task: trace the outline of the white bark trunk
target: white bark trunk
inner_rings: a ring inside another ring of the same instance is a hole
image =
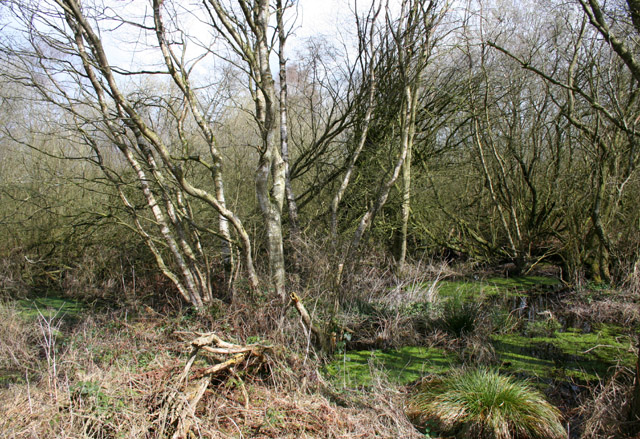
[[[295,241],[299,236],[298,211],[296,199],[291,183],[289,155],[288,128],[288,105],[287,76],[286,71],[287,65],[285,53],[285,48],[287,36],[285,32],[283,16],[284,12],[284,8],[281,0],[277,0],[276,5],[276,10],[278,31],[279,49],[278,53],[279,57],[280,103],[280,138],[282,159],[284,163],[285,193],[287,202],[291,232]]]
[[[259,205],[264,219],[267,241],[271,281],[277,295],[281,298],[283,302],[287,300],[285,285],[285,267],[281,218],[285,194],[285,174],[286,166],[275,141],[276,129],[275,86],[270,70],[268,40],[269,0],[258,0],[255,6],[255,15],[256,49],[258,60],[256,73],[258,77],[256,107],[257,117],[261,126],[261,130],[263,145],[256,176],[256,191]],[[270,176],[272,181],[270,188],[269,181]]]

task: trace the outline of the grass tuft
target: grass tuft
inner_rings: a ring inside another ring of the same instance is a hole
[[[477,302],[465,300],[463,296],[459,295],[450,298],[443,303],[440,319],[437,322],[442,329],[449,334],[458,338],[473,332],[476,327],[477,322],[480,311],[480,304]]]
[[[457,438],[500,439],[545,439],[566,438],[566,433],[561,423],[559,410],[544,399],[543,395],[526,384],[492,370],[483,368],[474,370],[458,370],[443,378],[435,378],[422,384],[410,402],[410,416],[423,425],[444,435]]]

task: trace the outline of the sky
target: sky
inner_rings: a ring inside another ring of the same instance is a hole
[[[287,55],[289,59],[295,58],[296,52],[305,49],[306,41],[311,37],[320,36],[339,45],[348,38],[350,32],[353,36],[354,28],[353,12],[356,0],[298,0],[296,9],[297,13],[297,19],[292,33],[287,40]],[[140,45],[135,43],[140,35],[140,30],[134,30],[132,34],[124,35],[117,32],[108,43],[111,61],[121,66],[134,70],[143,66],[157,66],[160,62],[159,53],[155,50],[139,50],[146,45],[144,41],[139,41]],[[189,32],[192,36],[205,39],[210,30],[207,25],[203,24],[185,14],[185,18],[188,22]],[[149,13],[147,1],[126,3],[128,11],[137,15],[141,16]],[[364,10],[370,6],[371,0],[357,0],[358,9]],[[273,53],[271,60],[275,71],[277,71],[277,54]],[[153,34],[147,36],[152,45],[156,44]],[[293,18],[294,11],[290,11],[289,20]],[[204,64],[202,69],[210,68],[210,64]],[[191,44],[191,51],[197,51],[196,47]]]
[[[345,19],[350,17],[353,1],[345,0],[298,0],[298,6],[300,17],[298,26],[295,37],[300,39],[309,37],[313,35],[322,34],[328,36],[336,34],[339,28],[339,23]]]
[[[296,10],[298,14],[293,33],[287,41],[287,46],[290,56],[305,46],[305,42],[312,36],[322,36],[329,40],[338,42],[353,25],[353,10],[354,0],[298,0]],[[120,31],[108,36],[108,32],[102,35],[107,39],[107,46],[111,56],[116,57],[112,61],[122,66],[135,67],[144,64],[153,64],[159,60],[156,50],[139,52],[141,48],[145,46],[145,41],[141,40],[136,42],[141,35],[139,30],[133,30],[125,34]],[[126,9],[117,9],[125,14],[132,14],[139,17],[149,13],[149,2],[145,1],[122,3]],[[185,14],[184,19],[188,21],[188,32],[193,36],[204,39],[209,32],[208,26]],[[365,4],[369,4],[371,0],[358,0],[358,8],[364,8]],[[155,45],[154,36],[150,33],[147,37],[152,38],[148,41]],[[291,21],[293,10],[288,17]],[[112,0],[104,0],[107,4]],[[168,21],[170,17],[166,17],[164,21]]]
[[[292,40],[292,45],[296,45],[313,35],[322,35],[326,37],[330,40],[334,38],[340,40],[340,34],[345,34],[345,31],[355,32],[354,13],[356,6],[360,15],[366,13],[370,7],[372,0],[298,0],[299,12],[298,26]],[[400,0],[390,0],[390,9],[394,14],[400,11]]]
[[[321,36],[328,41],[339,46],[355,34],[353,15],[356,2],[360,11],[366,11],[373,0],[297,0],[296,8],[298,15],[294,29],[287,42],[287,57],[294,60],[297,52],[305,48],[307,40],[313,36]],[[127,70],[147,69],[153,70],[162,68],[162,62],[158,50],[152,47],[157,44],[153,32],[145,32],[134,26],[120,26],[116,23],[102,23],[107,29],[101,33],[111,63]],[[132,21],[139,21],[146,15],[146,25],[152,25],[150,18],[150,0],[100,0],[92,2],[98,5],[105,5],[115,14],[121,15]],[[177,0],[167,4],[176,6],[176,13],[182,15],[183,26],[190,35],[207,42],[211,30],[206,23],[207,18],[203,16],[198,17],[192,14],[188,3]],[[194,43],[190,43],[189,58],[194,59],[203,51]],[[202,67],[204,71],[212,68],[214,61],[206,61]],[[166,12],[165,22],[170,22],[172,13]],[[274,53],[272,62],[277,68],[277,54]],[[54,9],[52,0],[43,0],[44,5],[49,4]],[[18,26],[15,21],[10,27]]]

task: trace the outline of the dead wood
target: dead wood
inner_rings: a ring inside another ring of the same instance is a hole
[[[240,376],[234,371],[235,367],[260,364],[266,361],[265,352],[272,349],[272,347],[258,344],[246,345],[240,345],[227,342],[214,333],[195,333],[198,337],[190,342],[191,352],[182,372],[173,380],[173,384],[165,391],[160,405],[158,437],[170,437],[174,439],[188,438],[192,432],[192,428],[197,421],[196,408],[214,378],[220,377],[226,370],[238,380]],[[232,356],[207,367],[192,371],[192,367],[198,355],[204,352],[215,354],[218,359],[220,355]],[[245,405],[249,404],[248,398],[246,398]]]
[[[290,299],[298,312],[305,328],[313,337],[314,344],[324,352],[331,352],[333,348],[330,335],[315,325],[301,299],[295,292],[290,292]]]

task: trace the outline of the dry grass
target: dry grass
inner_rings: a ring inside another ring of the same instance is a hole
[[[89,315],[76,327],[50,332],[54,336],[47,345],[56,352],[48,357],[46,339],[30,336],[39,332],[38,320],[25,320],[15,308],[3,304],[1,308],[0,334],[3,340],[0,361],[3,365],[29,363],[16,378],[2,383],[0,393],[0,435],[4,438],[116,438],[121,437],[158,438],[158,403],[160,395],[170,387],[187,358],[188,344],[175,333],[176,329],[200,330],[204,328],[225,331],[226,338],[243,341],[268,327],[273,338],[293,341],[295,346],[305,345],[296,321],[277,328],[278,318],[268,317],[269,308],[262,313],[242,307],[223,309],[221,318],[209,320],[187,315],[177,315],[170,319],[148,310],[132,318],[123,311]],[[402,395],[381,387],[367,394],[351,395],[348,402],[336,396],[322,378],[309,352],[280,348],[260,370],[238,370],[214,380],[198,405],[193,429],[194,437],[221,438],[398,438],[421,437],[402,412]],[[21,353],[17,363],[10,352]],[[4,344],[4,340],[11,340],[11,345]]]
[[[223,438],[381,438],[404,438],[421,437],[402,413],[400,399],[381,394],[369,398],[366,406],[350,407],[340,407],[319,393],[284,392],[273,386],[253,382],[245,384],[246,390],[246,397],[241,388],[224,383],[208,390],[197,412],[198,422],[195,429],[200,437]]]
[[[440,281],[459,275],[446,261],[437,262],[433,261],[425,262],[420,261],[413,263],[406,263],[402,278],[398,279],[395,287],[391,289],[389,293],[383,293],[380,302],[392,305],[408,305],[421,302],[434,303],[437,301],[437,288]]]
[[[628,421],[628,412],[630,392],[633,387],[633,372],[625,368],[618,368],[612,377],[608,381],[603,382],[590,393],[580,408],[580,413],[584,420],[582,427],[581,439],[613,439],[637,437],[628,433],[633,426]],[[635,429],[639,430],[636,422]]]
[[[13,303],[7,302],[0,302],[0,341],[0,369],[17,371],[22,374],[26,372],[30,369],[37,357],[38,353],[37,340],[35,328],[20,318],[18,310]]]
[[[640,325],[640,304],[635,302],[636,297],[623,296],[621,292],[614,298],[605,298],[592,301],[591,302],[581,301],[570,308],[567,313],[573,315],[576,319],[593,323],[607,323],[630,327]]]

